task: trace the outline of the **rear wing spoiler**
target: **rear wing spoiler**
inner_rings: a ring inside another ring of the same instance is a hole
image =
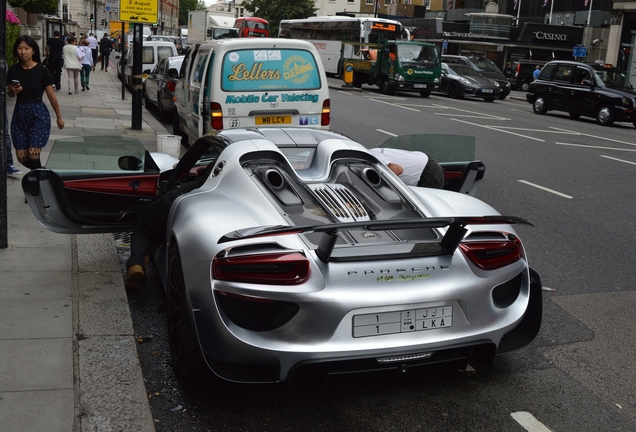
[[[467,231],[466,225],[491,225],[508,224],[534,226],[528,221],[522,218],[511,216],[473,216],[469,217],[415,218],[395,220],[382,220],[321,225],[293,226],[272,226],[248,228],[234,231],[223,236],[219,239],[218,244],[239,240],[244,240],[263,237],[312,233],[323,233],[316,251],[318,258],[325,263],[330,261],[338,236],[338,232],[353,229],[362,229],[370,231],[377,231],[413,229],[431,229],[448,227],[447,231],[435,249],[430,251],[430,255],[443,255],[448,254],[453,255]]]

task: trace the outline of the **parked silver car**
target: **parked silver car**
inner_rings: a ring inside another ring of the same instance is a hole
[[[179,71],[183,62],[184,55],[172,57],[162,58],[148,75],[143,85],[143,93],[146,108],[150,110],[156,107],[158,111],[160,119],[163,121],[171,120],[174,113],[174,100],[176,84],[179,80]]]
[[[174,368],[179,375],[197,375],[205,365],[224,379],[241,382],[275,382],[288,379],[302,368],[321,365],[330,373],[406,368],[443,362],[466,363],[471,360],[489,364],[495,356],[528,345],[539,331],[542,311],[541,284],[538,275],[529,267],[524,248],[512,225],[529,223],[522,219],[503,215],[470,195],[448,190],[408,187],[362,145],[331,131],[302,128],[227,129],[200,137],[179,161],[170,155],[146,152],[141,144],[128,137],[94,137],[57,140],[45,168],[26,173],[22,185],[30,207],[42,224],[52,231],[71,234],[131,230],[159,192],[201,175],[195,167],[214,165],[201,187],[174,200],[167,224],[166,243],[154,259],[166,288],[169,338]],[[95,165],[73,167],[74,153],[90,154]],[[463,182],[472,182],[478,177],[473,174],[472,162],[464,162]],[[408,144],[426,150],[417,136],[408,136]],[[444,148],[458,155],[450,139]],[[401,147],[395,139],[384,145]]]

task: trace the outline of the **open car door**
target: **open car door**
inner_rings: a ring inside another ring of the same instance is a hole
[[[51,149],[46,168],[31,171],[23,177],[22,187],[31,209],[38,220],[44,227],[54,232],[68,234],[119,232],[132,231],[149,206],[156,200],[161,173],[157,164],[138,140],[124,136],[101,136],[97,137],[76,137],[57,140]]]
[[[485,174],[485,166],[481,161],[475,160],[475,139],[471,136],[435,134],[417,134],[393,137],[389,139],[379,147],[383,147],[422,152],[436,160],[444,170],[445,183],[444,189],[474,196],[479,184]]]

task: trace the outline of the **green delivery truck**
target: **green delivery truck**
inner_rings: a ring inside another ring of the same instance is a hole
[[[441,58],[435,44],[417,41],[397,41],[389,40],[375,44],[351,42],[343,42],[341,50],[341,71],[353,71],[352,86],[360,88],[362,84],[377,85],[386,94],[390,94],[394,91],[407,92],[418,92],[423,97],[428,97],[432,91],[439,88],[441,69]]]

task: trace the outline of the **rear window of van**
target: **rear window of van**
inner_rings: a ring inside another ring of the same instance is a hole
[[[221,86],[224,91],[261,91],[284,90],[316,90],[321,88],[321,80],[316,60],[310,51],[295,49],[281,49],[259,50],[248,49],[227,52],[223,58]]]

